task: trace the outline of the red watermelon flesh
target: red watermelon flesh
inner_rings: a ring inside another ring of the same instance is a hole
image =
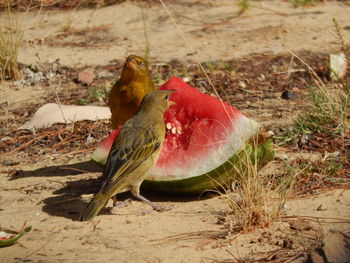
[[[235,152],[241,148],[245,140],[249,138],[257,132],[258,127],[257,123],[247,118],[235,108],[223,102],[212,96],[204,94],[184,82],[180,78],[173,77],[164,84],[158,89],[167,90],[177,90],[170,95],[170,100],[177,104],[171,107],[164,113],[164,118],[166,129],[166,137],[159,158],[148,179],[153,180],[167,180],[182,179],[204,174],[213,170],[228,160]],[[92,156],[93,160],[104,163],[118,130],[113,132],[98,148]]]

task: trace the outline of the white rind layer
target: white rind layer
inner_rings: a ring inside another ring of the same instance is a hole
[[[234,129],[227,137],[225,141],[218,149],[208,152],[207,156],[202,156],[195,159],[191,160],[191,166],[184,167],[184,163],[173,163],[172,167],[154,167],[147,178],[148,179],[161,181],[162,180],[177,180],[184,179],[208,173],[221,165],[234,155],[234,153],[241,149],[245,141],[257,133],[259,129],[259,124],[255,121],[248,118],[241,114],[232,122]]]

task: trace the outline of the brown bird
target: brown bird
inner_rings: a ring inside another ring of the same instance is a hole
[[[112,129],[117,129],[119,125],[123,125],[125,122],[136,114],[143,98],[147,93],[156,89],[149,75],[148,69],[149,65],[143,58],[135,55],[129,55],[127,58],[119,80],[111,89],[108,103],[112,114],[111,119]]]
[[[161,211],[165,209],[153,203],[140,195],[139,189],[141,184],[156,161],[161,150],[165,135],[165,127],[163,119],[163,115],[167,108],[174,103],[168,100],[169,95],[174,91],[164,90],[156,90],[147,94],[142,101],[141,105],[137,114],[126,122],[118,134],[113,144],[103,171],[102,180],[102,184],[98,192],[87,206],[81,217],[81,221],[92,220],[107,203],[110,198],[121,192],[129,191],[137,198],[149,204],[156,210]]]

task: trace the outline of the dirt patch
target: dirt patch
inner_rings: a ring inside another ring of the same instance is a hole
[[[174,74],[206,93],[215,94],[161,5],[136,5],[131,2],[91,9],[72,8],[77,1],[58,1],[53,10],[45,9],[37,16],[37,11],[26,13],[22,18],[25,28],[25,39],[43,39],[42,45],[23,43],[20,55],[22,82],[1,82],[0,141],[0,205],[1,227],[19,229],[25,221],[33,226],[33,230],[20,240],[20,244],[0,249],[0,258],[8,262],[24,261],[29,262],[103,262],[283,262],[300,262],[308,260],[315,262],[341,262],[348,254],[350,192],[349,187],[349,166],[344,161],[350,146],[348,133],[329,136],[318,134],[306,139],[299,137],[277,148],[277,158],[262,170],[262,174],[286,176],[286,161],[293,168],[308,164],[291,199],[284,205],[284,214],[274,223],[263,229],[252,229],[250,233],[241,233],[232,228],[234,218],[225,199],[219,195],[183,196],[169,196],[143,191],[145,196],[161,204],[174,206],[172,210],[161,213],[154,212],[139,201],[131,201],[112,215],[105,209],[93,223],[78,222],[80,213],[97,188],[102,169],[89,160],[90,153],[109,132],[109,121],[90,122],[83,121],[68,125],[56,124],[49,128],[32,131],[17,130],[43,103],[56,102],[58,96],[62,104],[83,104],[104,105],[110,84],[119,76],[126,55],[132,53],[145,54],[145,20],[151,53],[151,75],[158,86]],[[273,131],[276,136],[285,134],[298,114],[309,105],[309,88],[315,85],[312,75],[305,66],[282,47],[284,43],[306,61],[327,87],[335,91],[341,85],[328,79],[328,51],[336,49],[331,18],[336,17],[344,29],[345,40],[349,40],[348,7],[343,1],[320,3],[308,8],[293,8],[289,2],[275,1],[254,2],[252,7],[241,15],[231,1],[175,1],[168,4],[218,91],[221,98],[235,106],[246,115],[259,121],[265,129]],[[78,75],[88,67],[93,67],[95,79],[87,85],[77,82]],[[334,171],[322,169],[329,155],[343,165]],[[294,95],[287,100],[280,97],[286,89]],[[120,200],[131,198],[128,194],[122,194]]]

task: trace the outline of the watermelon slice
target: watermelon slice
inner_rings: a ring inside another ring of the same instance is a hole
[[[157,162],[143,186],[165,192],[184,193],[197,193],[220,186],[232,177],[233,165],[237,166],[240,162],[241,155],[250,152],[254,152],[254,147],[258,147],[258,152],[259,167],[273,159],[274,155],[272,144],[268,141],[262,144],[250,145],[246,143],[248,139],[257,134],[259,127],[256,122],[247,118],[235,108],[219,100],[212,96],[201,93],[178,78],[173,77],[159,88],[163,90],[176,90],[169,98],[177,104],[167,110],[164,115],[164,119],[166,127],[166,136],[161,153]],[[104,164],[112,144],[119,130],[115,130],[104,140],[90,157],[99,164]]]

